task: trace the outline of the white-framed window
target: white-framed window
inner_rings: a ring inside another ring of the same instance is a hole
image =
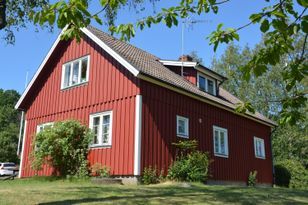
[[[255,157],[258,158],[265,159],[265,150],[264,139],[258,138],[259,137],[254,137],[254,145]]]
[[[178,137],[189,138],[189,120],[188,118],[177,115],[176,118],[176,120],[177,124],[176,122],[177,135]]]
[[[197,85],[199,89],[205,92],[207,92],[213,95],[216,95],[216,85],[215,80],[211,79],[200,73],[198,73],[197,76]]]
[[[104,112],[93,114],[90,115],[90,127],[92,130],[94,135],[91,146],[93,147],[98,146],[111,146],[112,134],[112,111],[107,111],[105,112]]]
[[[53,127],[54,122],[53,124],[53,122],[49,122],[45,123],[37,125],[37,131],[36,132],[37,134],[47,128],[49,128]]]
[[[69,62],[62,65],[62,74],[61,89],[67,88],[73,86],[87,82],[89,77],[89,67],[90,55],[83,57]]]
[[[224,157],[228,157],[229,153],[228,144],[228,133],[227,129],[221,128],[222,127],[213,126],[213,132],[214,150],[214,155],[217,156]]]

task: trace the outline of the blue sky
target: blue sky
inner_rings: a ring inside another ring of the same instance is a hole
[[[14,89],[21,93],[23,92],[26,78],[26,74],[28,71],[28,82],[33,76],[57,37],[59,30],[55,30],[53,33],[43,30],[36,32],[34,27],[30,25],[27,29],[21,29],[15,33],[16,37],[16,41],[15,45],[6,45],[4,40],[0,39],[0,88],[5,89]],[[226,46],[221,45],[214,54],[213,46],[210,46],[206,37],[216,28],[219,23],[224,23],[224,27],[237,27],[249,22],[249,15],[258,11],[268,4],[264,1],[256,0],[245,1],[241,0],[233,0],[220,8],[218,15],[210,14],[192,17],[191,19],[203,21],[200,23],[194,24],[193,27],[185,27],[184,38],[184,53],[189,53],[195,50],[203,60],[204,64],[209,67],[214,56],[220,56],[223,52]],[[132,39],[130,43],[151,53],[163,59],[177,59],[181,54],[181,35],[182,25],[180,22],[179,26],[169,29],[163,24],[155,25],[149,29],[141,31],[137,31],[136,37]],[[261,36],[258,26],[254,25],[240,31],[240,40],[238,44],[243,46],[247,44],[252,47],[261,40]],[[125,9],[120,11],[117,21],[118,23],[133,22],[151,13],[153,9],[151,5],[147,5],[145,10],[136,14],[133,10]],[[156,4],[156,9],[163,7],[167,7],[172,5],[172,1],[163,1]],[[97,4],[92,4],[90,10],[95,11],[100,10]],[[101,26],[93,24],[101,29],[106,31],[106,26]],[[3,37],[3,31],[0,31],[0,37]]]

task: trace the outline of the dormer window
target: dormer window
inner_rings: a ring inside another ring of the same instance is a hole
[[[198,77],[197,84],[198,88],[201,90],[205,92],[207,92],[213,95],[216,95],[216,88],[215,81],[212,79],[211,79],[200,73],[198,73],[197,79]]]
[[[85,57],[80,58],[70,62],[64,64],[62,68],[62,78],[61,89],[63,89],[77,85],[84,83],[88,81],[89,69],[89,56],[85,56]]]

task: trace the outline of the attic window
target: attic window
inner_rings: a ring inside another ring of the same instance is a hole
[[[198,77],[197,85],[199,89],[205,92],[207,92],[213,95],[216,95],[216,86],[215,81],[207,77],[206,76],[199,73],[198,74],[197,79]]]
[[[62,78],[61,89],[67,88],[70,87],[84,83],[88,81],[89,65],[89,56],[86,56],[67,63],[63,65],[62,70]]]

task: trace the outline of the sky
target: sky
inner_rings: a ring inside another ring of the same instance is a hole
[[[223,52],[227,45],[220,45],[215,54],[212,47],[206,38],[212,31],[214,31],[219,23],[224,23],[224,28],[232,27],[236,28],[249,22],[249,18],[250,14],[255,13],[268,4],[264,1],[256,0],[251,0],[247,1],[241,0],[233,0],[220,7],[219,14],[208,14],[200,16],[192,16],[189,18],[200,22],[189,26],[181,21],[178,26],[170,29],[163,24],[153,26],[142,31],[137,31],[135,36],[130,43],[157,56],[162,59],[177,59],[182,53],[182,42],[184,46],[184,54],[188,54],[194,51],[202,58],[205,66],[211,67],[211,62],[214,56],[219,57]],[[40,30],[37,33],[34,26],[30,25],[25,29],[21,29],[15,33],[16,41],[14,45],[7,45],[3,39],[0,39],[0,88],[5,89],[14,89],[21,93],[24,91],[26,82],[30,81],[56,39],[60,31],[57,29],[52,33],[45,30]],[[132,9],[127,8],[120,10],[116,23],[136,22],[136,20],[148,15],[152,14],[154,8],[158,12],[160,8],[172,6],[175,1],[162,1],[155,4],[155,8],[151,5],[146,5],[146,9],[137,13]],[[240,41],[235,43],[241,46],[247,45],[252,47],[259,42],[261,38],[261,34],[257,25],[252,25],[239,32],[240,36]],[[94,12],[100,9],[99,5],[95,2],[90,6],[90,10]],[[107,27],[93,23],[91,24],[107,32]],[[182,26],[184,26],[184,42],[182,39]],[[0,37],[3,37],[3,31],[0,29]]]

